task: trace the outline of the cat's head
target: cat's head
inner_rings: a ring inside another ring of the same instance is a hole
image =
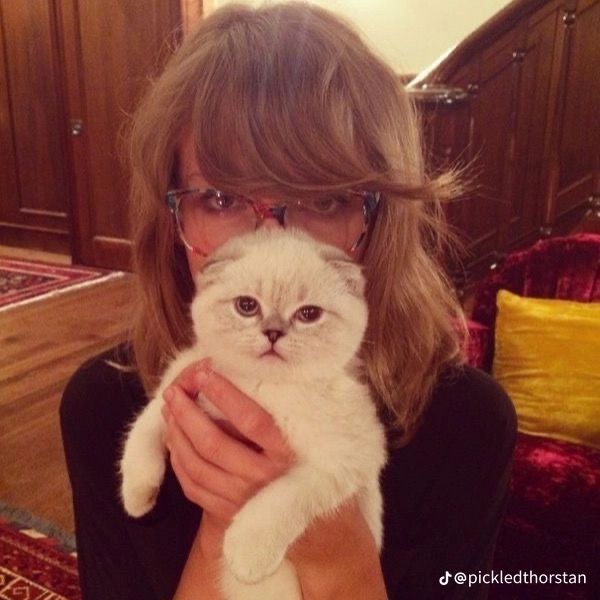
[[[364,293],[365,282],[360,266],[347,257],[341,250],[319,243],[300,231],[265,228],[231,240],[212,255],[197,276],[197,293],[191,308],[196,336],[203,348],[228,371],[273,380],[289,380],[307,377],[317,377],[345,367],[358,352],[367,324],[368,313]]]

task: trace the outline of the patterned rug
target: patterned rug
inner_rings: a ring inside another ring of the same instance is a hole
[[[3,258],[0,258],[0,311],[60,293],[100,282],[110,278],[121,276],[122,272],[110,272],[103,270],[80,266],[55,265],[45,263]]]
[[[71,535],[64,533],[54,525],[34,517],[19,509],[13,509],[0,503],[0,600],[81,600],[78,581],[76,556],[73,550]]]

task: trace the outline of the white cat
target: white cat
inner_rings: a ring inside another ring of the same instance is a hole
[[[235,516],[224,537],[222,589],[228,600],[300,600],[301,594],[293,566],[285,557],[286,550],[303,532],[315,517],[330,513],[355,494],[379,549],[382,542],[382,501],[378,478],[386,459],[385,436],[367,385],[360,381],[360,365],[356,357],[367,325],[368,314],[361,268],[338,249],[316,242],[300,231],[263,229],[230,241],[212,255],[197,278],[197,294],[190,308],[197,342],[177,356],[166,371],[154,397],[134,423],[128,435],[121,464],[123,504],[131,516],[141,516],[152,508],[164,475],[166,452],[163,442],[162,392],[187,365],[210,356],[214,368],[271,414],[297,457],[295,465],[248,500]]]

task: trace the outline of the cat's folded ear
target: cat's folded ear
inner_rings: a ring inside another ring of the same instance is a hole
[[[200,289],[206,288],[212,284],[218,279],[225,268],[233,261],[240,259],[243,254],[236,249],[229,250],[224,247],[223,251],[220,249],[212,255],[205,261],[196,277]]]
[[[349,258],[341,251],[337,251],[331,248],[327,248],[322,252],[322,256],[342,277],[349,292],[354,295],[360,298],[364,297],[366,282],[363,272],[362,266]]]
[[[335,260],[330,263],[342,276],[349,292],[354,295],[360,298],[363,298],[365,293],[366,282],[361,265],[351,260]]]

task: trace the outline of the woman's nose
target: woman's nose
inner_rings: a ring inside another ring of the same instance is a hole
[[[278,226],[283,227],[285,218],[286,206],[279,204],[274,200],[269,199],[267,200],[256,200],[255,208],[260,218],[259,226],[274,227]]]
[[[271,214],[271,215],[268,216],[263,218],[259,226],[261,227],[270,228],[279,228],[283,227],[283,226],[275,216]]]

